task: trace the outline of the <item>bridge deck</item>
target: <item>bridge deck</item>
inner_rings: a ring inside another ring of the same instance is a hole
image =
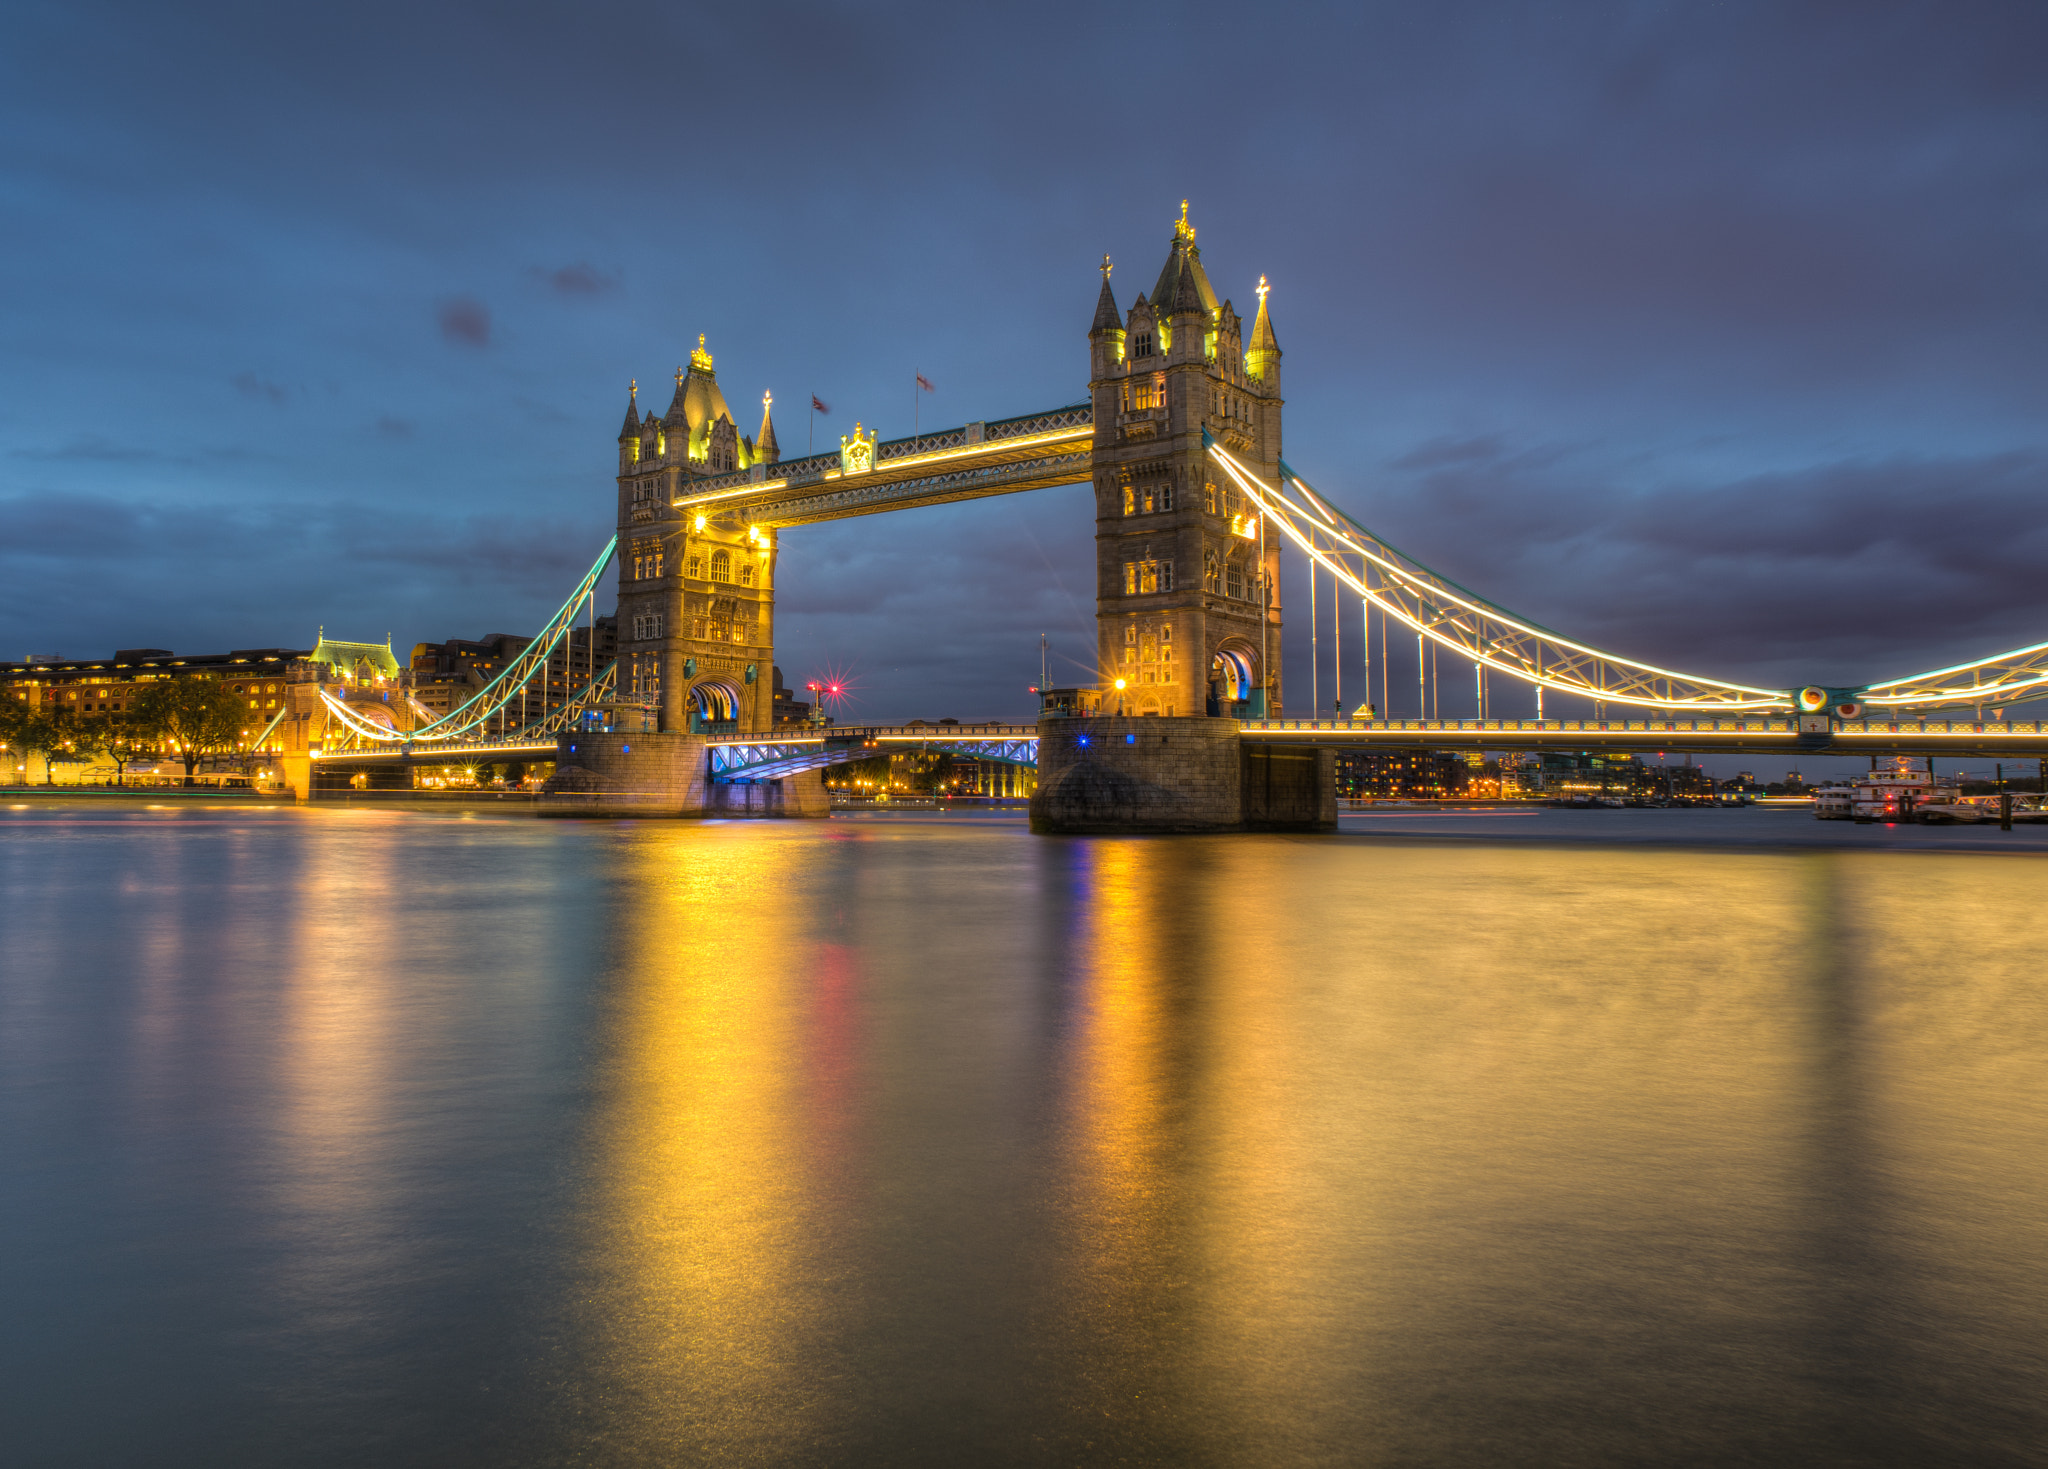
[[[778,528],[1087,481],[1092,477],[1093,409],[1087,403],[1001,421],[973,424],[876,444],[870,469],[851,469],[839,451],[716,477],[687,480],[672,504],[683,509],[737,509],[748,523]]]
[[[1560,720],[1276,720],[1243,722],[1242,737],[1253,742],[1327,745],[1336,747],[1501,750],[1610,750],[1618,752],[1771,753],[1861,756],[1899,754],[2027,759],[2048,757],[2048,721],[1841,721],[1827,734],[1802,733],[1797,720],[1752,718],[1578,721]]]

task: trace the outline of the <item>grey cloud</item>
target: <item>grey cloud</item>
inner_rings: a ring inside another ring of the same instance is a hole
[[[245,371],[235,374],[230,380],[235,389],[244,396],[259,401],[266,401],[275,406],[283,407],[291,395],[290,390],[280,384],[260,376],[253,372]]]
[[[492,333],[491,311],[482,303],[470,297],[457,297],[442,303],[437,310],[437,320],[443,337],[453,343],[474,348],[489,346]]]
[[[533,267],[530,272],[556,293],[571,297],[600,295],[618,289],[621,278],[619,271],[604,271],[586,262],[577,262],[557,268]]]

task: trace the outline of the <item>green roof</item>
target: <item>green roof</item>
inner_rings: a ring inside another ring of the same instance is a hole
[[[351,672],[361,663],[367,661],[375,672],[389,678],[396,678],[401,670],[389,644],[375,644],[326,639],[323,630],[314,649],[309,656],[310,661]]]

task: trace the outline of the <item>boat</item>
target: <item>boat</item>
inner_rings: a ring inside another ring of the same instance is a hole
[[[1812,796],[1813,814],[1820,820],[1851,820],[1854,814],[1853,809],[1855,790],[1854,784],[1844,782],[1825,784],[1815,789]]]

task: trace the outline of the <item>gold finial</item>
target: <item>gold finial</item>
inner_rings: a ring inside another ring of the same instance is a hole
[[[768,408],[772,405],[772,391],[764,391],[763,400],[764,410]]]
[[[1255,292],[1260,298],[1262,309],[1265,303],[1265,299],[1270,289],[1266,277],[1262,274]]]
[[[637,379],[629,380],[629,398],[636,401],[637,399]]]
[[[680,388],[684,377],[684,369],[679,365],[675,372],[675,382],[677,387]]]
[[[698,348],[690,352],[691,369],[711,373],[713,366],[713,357],[705,347],[706,335],[700,332]]]
[[[1111,258],[1106,252],[1102,259],[1101,272],[1106,282],[1109,279],[1113,268]]]
[[[706,341],[706,334],[701,332],[700,331],[699,344],[699,350],[704,349]]]
[[[1196,236],[1196,230],[1188,220],[1189,200],[1182,199],[1180,217],[1175,226],[1176,239],[1184,243],[1192,244]]]

